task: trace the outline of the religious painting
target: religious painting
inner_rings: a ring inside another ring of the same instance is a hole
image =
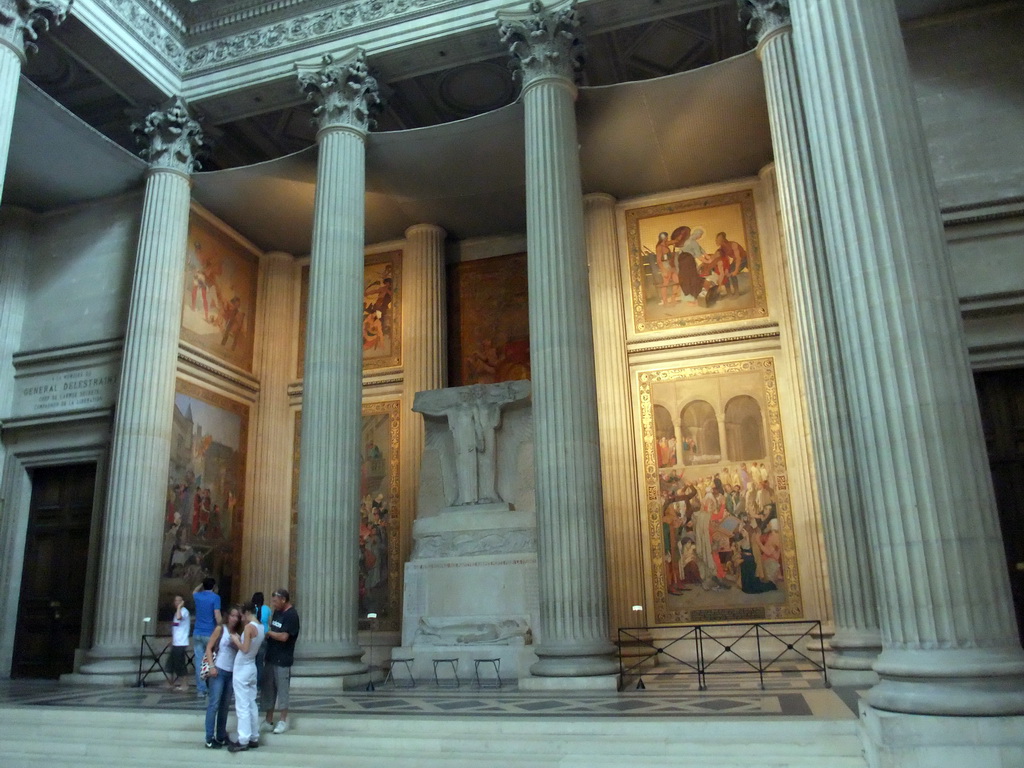
[[[452,386],[458,386],[530,379],[529,319],[527,271],[527,257],[525,253],[460,262],[451,268],[449,276],[449,355],[450,365],[449,380]]]
[[[193,212],[190,217],[181,328],[181,339],[228,363],[247,371],[252,370],[259,259],[250,250],[202,216]]]
[[[625,223],[628,248],[633,322],[636,332],[655,332],[767,316],[767,307],[753,193],[748,190],[638,208],[625,211]]]
[[[362,346],[363,370],[371,370],[399,367],[402,363],[401,261],[402,251],[386,252],[365,257],[363,281]],[[298,360],[298,376],[303,375],[306,346],[310,266],[302,268],[300,292],[300,330]]]
[[[237,593],[244,509],[248,406],[189,382],[178,380],[176,389],[173,414],[172,445],[167,485],[161,570],[160,606],[162,619],[168,617],[174,594],[188,595],[207,576],[216,578],[218,591],[225,603],[242,599]]]
[[[359,617],[364,620],[368,613],[377,613],[376,629],[397,630],[400,624],[401,612],[401,544],[399,459],[400,453],[400,400],[363,403],[360,450],[359,568],[358,587]],[[294,444],[291,582],[294,587],[297,556],[298,497],[301,438],[301,414],[297,412]]]
[[[655,624],[800,618],[802,614],[788,474],[773,359],[760,359],[642,372],[639,383],[648,530]]]

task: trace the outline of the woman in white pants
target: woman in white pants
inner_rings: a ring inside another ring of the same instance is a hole
[[[229,746],[229,752],[238,752],[259,747],[258,720],[256,657],[266,635],[262,625],[257,619],[255,604],[250,603],[243,606],[242,611],[244,623],[239,634],[231,634],[231,642],[238,650],[234,661],[232,683],[235,699],[238,736],[237,741]]]

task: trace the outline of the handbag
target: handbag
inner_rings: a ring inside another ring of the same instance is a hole
[[[205,680],[209,677],[212,665],[207,660],[204,653],[200,668],[200,678]],[[217,655],[215,650],[212,654],[213,662],[215,663]]]

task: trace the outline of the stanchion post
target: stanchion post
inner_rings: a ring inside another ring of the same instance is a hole
[[[376,623],[377,613],[371,611],[367,616],[369,627],[368,662],[368,669],[369,679],[366,688],[367,691],[375,691],[375,688],[372,675],[373,661],[372,657],[373,653],[373,640],[374,624]]]

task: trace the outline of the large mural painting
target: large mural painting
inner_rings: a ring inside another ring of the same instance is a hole
[[[680,201],[626,210],[625,221],[629,258],[633,324],[636,332],[652,332],[767,316],[767,307],[753,194],[749,189],[715,196]]]
[[[362,404],[359,530],[359,615],[362,620],[371,612],[378,616],[374,627],[384,630],[399,630],[401,614],[401,542],[399,458],[400,454],[400,400]],[[294,450],[291,582],[295,587],[295,566],[297,559],[298,498],[301,437],[301,413],[296,413]]]
[[[241,600],[242,595],[235,593],[240,559],[242,524],[244,513],[246,453],[248,422],[248,406],[188,382],[179,380],[176,389],[173,417],[172,448],[167,486],[160,596],[161,612],[168,612],[175,594],[189,595],[206,576],[217,579],[219,592],[225,602]]]
[[[247,371],[252,370],[258,267],[257,257],[228,235],[201,216],[193,212],[190,217],[185,282],[181,323],[181,339],[218,358]]]
[[[527,257],[525,253],[461,262],[452,268],[449,275],[449,353],[451,386],[456,386],[526,379],[530,379],[530,367]]]
[[[363,311],[361,323],[363,367],[365,371],[398,367],[402,365],[402,325],[401,292],[402,251],[386,252],[365,257],[363,284]],[[302,268],[300,287],[300,331],[298,350],[298,376],[302,377],[305,357],[309,293],[310,266]]]
[[[788,474],[773,359],[762,358],[742,361],[639,373],[639,384],[651,570],[655,623],[764,620],[802,617]]]

